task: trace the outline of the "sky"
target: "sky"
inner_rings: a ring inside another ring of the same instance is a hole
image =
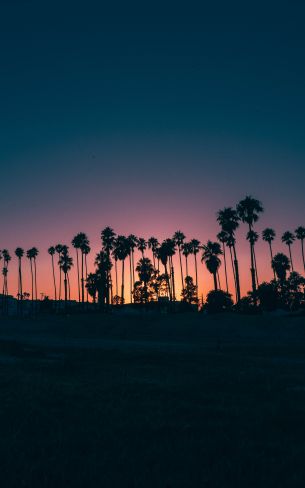
[[[215,215],[221,207],[234,205],[248,193],[263,201],[265,211],[257,225],[257,231],[271,225],[277,232],[276,251],[286,251],[280,240],[282,232],[304,224],[305,130],[305,33],[303,25],[305,6],[300,2],[124,2],[72,1],[50,2],[3,0],[0,4],[0,147],[1,190],[0,249],[8,248],[12,254],[17,246],[39,248],[38,271],[39,291],[52,296],[48,247],[59,242],[69,244],[76,233],[82,230],[89,235],[93,251],[89,261],[92,270],[95,252],[100,248],[100,230],[108,224],[119,234],[133,233],[147,238],[153,235],[161,239],[171,236],[178,228],[203,242],[215,238],[218,231]],[[246,230],[242,225],[237,234],[243,293],[250,288],[249,251],[245,238]],[[257,245],[259,279],[272,278],[265,242]],[[205,293],[213,283],[205,268],[200,267],[200,290]],[[16,259],[10,264],[9,291],[16,294]],[[297,270],[301,270],[299,243],[294,243],[293,250]],[[26,285],[29,289],[29,263],[24,262]]]

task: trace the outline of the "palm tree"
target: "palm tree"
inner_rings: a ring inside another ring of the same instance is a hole
[[[89,273],[86,280],[86,287],[90,296],[92,297],[94,305],[96,302],[96,297],[98,289],[98,281],[97,274],[95,273]]]
[[[290,269],[290,262],[287,256],[282,253],[277,253],[274,257],[272,261],[272,266],[275,272],[278,279],[282,284],[285,282],[287,273]]]
[[[272,263],[273,257],[272,243],[274,240],[276,236],[276,235],[275,231],[271,228],[267,228],[263,230],[262,235],[262,239],[269,244],[270,255],[271,259],[271,263]],[[276,277],[274,269],[273,270],[275,280],[276,278]]]
[[[101,237],[103,249],[106,253],[108,258],[109,263],[111,263],[111,252],[114,246],[115,242],[116,234],[112,228],[108,226],[101,231]],[[106,302],[109,307],[110,301],[109,291],[113,296],[112,290],[111,269],[111,265],[109,270],[108,268],[107,275],[107,281],[106,292],[107,290],[106,301]]]
[[[296,238],[301,241],[301,248],[303,264],[304,269],[305,271],[305,262],[304,247],[305,231],[305,227],[299,226],[295,231]]]
[[[174,239],[172,239],[168,238],[164,240],[164,243],[167,247],[167,253],[169,260],[170,272],[171,286],[172,294],[172,298],[174,301],[176,300],[175,291],[174,268],[173,263],[173,259],[172,259],[176,252],[176,245]]]
[[[234,262],[234,266],[233,271],[235,283],[236,291],[236,300],[238,304],[241,298],[240,288],[239,269],[237,256],[236,249],[236,245],[235,232],[239,225],[240,220],[236,210],[231,207],[226,207],[222,210],[218,211],[217,216],[217,220],[221,227],[222,231],[227,232],[228,236],[228,246],[230,249],[230,253],[233,248]]]
[[[24,251],[22,248],[18,247],[17,247],[15,251],[15,255],[17,256],[18,260],[18,301],[22,301],[23,297],[22,275],[22,258],[24,255]]]
[[[228,243],[229,236],[227,232],[223,231],[222,231],[217,234],[217,238],[222,245],[223,256],[225,273],[226,288],[227,294],[228,292],[228,278],[227,271],[226,254],[225,245],[229,244]]]
[[[33,312],[34,305],[33,307],[34,297],[34,280],[33,261],[33,248],[32,248],[28,250],[27,251],[26,255],[30,262],[31,280],[31,294],[32,310]]]
[[[214,286],[215,290],[218,290],[217,273],[221,263],[219,256],[223,254],[219,242],[213,242],[209,240],[206,245],[203,245],[202,261],[204,261],[209,272],[213,275],[214,281]]]
[[[148,258],[141,258],[138,263],[136,267],[136,270],[139,276],[139,280],[144,283],[144,292],[145,302],[147,302],[147,285],[150,280],[155,269],[150,259]]]
[[[143,259],[144,257],[144,251],[145,251],[147,247],[147,243],[145,239],[143,238],[138,238],[137,247],[140,252],[141,252],[142,256]]]
[[[80,303],[81,299],[81,293],[80,278],[79,259],[79,250],[80,250],[83,243],[83,236],[86,234],[82,233],[78,233],[72,240],[71,242],[76,251],[77,268],[78,286],[78,300]]]
[[[294,234],[289,231],[285,231],[287,232],[284,232],[281,239],[283,243],[284,243],[288,246],[290,258],[291,268],[293,272],[294,270],[292,258],[291,246],[293,243],[295,239],[295,238]]]
[[[58,298],[60,302],[61,299],[61,292],[62,276],[62,272],[60,266],[59,269],[59,294]],[[58,261],[59,261],[62,251],[63,246],[62,244],[58,244],[55,246],[55,250],[58,255]]]
[[[183,268],[182,265],[182,260],[181,255],[182,247],[184,242],[185,236],[180,230],[179,230],[175,232],[173,238],[178,248],[180,265],[181,280],[182,288],[182,292],[184,288]]]
[[[54,288],[54,296],[56,302],[57,300],[57,295],[56,282],[55,275],[54,260],[54,256],[56,252],[55,248],[56,247],[53,246],[49,247],[48,252],[51,257],[52,267],[53,280]]]
[[[163,241],[158,249],[157,254],[158,252],[158,258],[161,262],[164,267],[167,286],[167,290],[169,297],[170,301],[172,301],[172,295],[168,270],[167,266],[168,262],[170,248],[169,250],[169,244],[167,241]]]
[[[101,307],[105,305],[105,301],[108,307],[109,289],[109,275],[111,271],[112,265],[110,258],[108,256],[108,252],[102,250],[96,255],[95,264],[97,267],[96,273],[96,277],[98,297],[99,306]]]
[[[130,243],[127,237],[126,237],[122,235],[118,235],[115,242],[117,256],[118,258],[122,263],[122,273],[121,290],[121,294],[122,304],[124,304],[124,281],[125,275],[124,277],[125,265],[125,260],[129,254],[130,250]]]
[[[189,276],[188,267],[188,257],[191,253],[191,247],[190,243],[186,242],[185,241],[182,245],[182,254],[184,255],[186,264],[186,276]]]
[[[137,246],[138,239],[134,234],[130,234],[128,237],[130,252],[131,271],[131,275],[132,275],[130,279],[131,289],[133,289],[135,281],[134,261],[134,250]]]
[[[68,252],[68,248],[66,247],[63,252],[62,252],[59,260],[59,264],[60,268],[64,274],[64,288],[65,310],[67,310],[68,292],[68,274],[71,269],[73,265],[73,261],[72,257],[69,256]]]
[[[84,256],[85,272],[85,277],[86,275],[85,281],[87,282],[88,273],[87,258],[88,254],[90,253],[91,249],[89,245],[89,241],[87,240],[82,243],[81,248],[82,255]],[[88,291],[86,288],[86,300],[88,303]]]
[[[34,273],[35,291],[35,299],[37,302],[38,297],[37,284],[37,272],[36,259],[39,253],[38,249],[35,247],[34,246],[31,250],[32,254],[32,258],[34,263]]]
[[[8,313],[8,270],[9,262],[11,261],[11,257],[8,250],[7,249],[3,249],[2,251],[2,255],[4,263],[2,264],[4,264],[2,272],[4,278],[3,279],[3,312]]]
[[[253,251],[254,261],[255,270],[256,274],[256,279],[257,287],[259,283],[258,278],[257,267],[256,262],[256,258],[254,250],[255,243],[257,242],[259,238],[259,234],[253,230],[249,231],[248,232],[246,238],[249,242],[252,247]]]
[[[200,241],[196,239],[192,239],[190,242],[190,246],[191,252],[194,256],[195,272],[196,281],[197,293],[198,291],[198,279],[197,260],[197,255],[199,251],[200,247]]]
[[[156,256],[156,252],[159,246],[159,244],[158,240],[154,237],[150,237],[147,242],[149,250],[150,249],[151,249],[153,258],[153,264],[154,268],[156,268],[155,263]]]
[[[257,222],[259,218],[259,214],[264,211],[263,207],[260,201],[250,196],[247,196],[237,204],[237,213],[242,222],[248,224],[250,233],[253,229],[253,224]],[[252,289],[255,294],[257,286],[257,276],[255,252],[255,243],[252,238],[249,240],[250,244],[251,266]]]

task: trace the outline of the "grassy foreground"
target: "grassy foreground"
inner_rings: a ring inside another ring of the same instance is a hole
[[[106,316],[54,318],[19,321],[2,319],[0,325],[0,483],[4,488],[87,487],[157,488],[208,487],[304,487],[305,476],[305,318],[184,315],[154,317],[145,314],[135,317]]]

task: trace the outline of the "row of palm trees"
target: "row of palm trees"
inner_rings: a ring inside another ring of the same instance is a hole
[[[158,274],[163,274],[166,285],[167,294],[170,301],[176,301],[176,283],[173,257],[178,252],[182,294],[185,288],[186,279],[189,275],[189,258],[193,257],[195,276],[195,288],[198,296],[198,254],[202,251],[201,260],[213,277],[215,291],[221,288],[219,269],[223,262],[225,278],[225,290],[229,292],[228,271],[229,263],[233,272],[236,302],[241,300],[239,265],[236,244],[236,231],[241,224],[245,224],[247,228],[246,238],[249,243],[250,257],[250,275],[253,293],[255,293],[259,284],[259,278],[255,247],[259,237],[255,227],[264,209],[260,201],[250,196],[247,196],[234,207],[226,207],[217,212],[217,220],[220,226],[216,241],[209,241],[202,245],[198,239],[186,240],[184,233],[178,229],[171,238],[165,239],[160,243],[156,237],[151,237],[146,241],[143,237],[116,235],[111,227],[107,227],[101,231],[102,250],[98,253],[95,260],[96,273],[88,273],[87,257],[91,250],[88,236],[83,232],[78,233],[71,242],[76,258],[78,302],[84,303],[88,301],[88,294],[94,296],[101,279],[105,304],[125,302],[125,281],[126,259],[129,263],[130,301],[133,302],[133,293],[136,281],[134,273],[142,267],[141,275],[143,276],[151,266]],[[70,300],[70,273],[74,262],[67,245],[57,244],[48,249],[51,260],[55,302],[62,299],[63,289],[65,301]],[[292,252],[292,246],[296,238],[300,241],[304,270],[305,266],[304,247],[305,227],[298,227],[294,233],[287,231],[281,237],[283,243],[287,245],[289,253],[289,267],[294,271]],[[29,260],[31,273],[32,300],[37,300],[37,263],[38,249],[34,247],[25,252]],[[273,243],[277,233],[271,228],[265,228],[262,233],[262,238],[269,246],[270,262],[276,279],[276,271],[274,264]],[[0,255],[3,260],[3,297],[8,296],[8,268],[11,257],[5,248]],[[25,253],[19,246],[15,252],[18,259],[18,300],[22,301],[24,297],[22,277],[22,259]],[[142,263],[135,264],[135,250],[140,251]],[[121,262],[121,279],[118,275],[118,262]],[[114,287],[111,270],[114,265],[115,286]],[[148,249],[151,254],[152,262],[147,256]],[[56,273],[56,260],[60,271]],[[119,290],[119,280],[121,285]]]

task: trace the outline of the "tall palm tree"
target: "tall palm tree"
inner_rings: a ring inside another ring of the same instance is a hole
[[[190,242],[190,246],[191,252],[194,256],[195,274],[196,280],[196,284],[197,292],[198,294],[198,279],[197,260],[197,254],[199,253],[200,247],[200,241],[196,239],[192,239]]]
[[[83,243],[83,239],[84,233],[78,233],[72,240],[71,242],[76,251],[77,274],[78,280],[78,300],[80,303],[81,299],[81,289],[80,276],[79,257],[79,252]]]
[[[158,249],[157,254],[158,252],[158,258],[161,262],[164,267],[165,273],[165,277],[167,285],[167,291],[170,301],[172,301],[172,294],[169,276],[167,264],[168,264],[169,252],[169,245],[167,241],[165,241],[167,240],[163,241]]]
[[[263,230],[262,235],[262,239],[266,242],[268,243],[269,247],[271,262],[272,265],[273,258],[273,254],[272,243],[274,240],[276,236],[275,230],[271,228],[267,228]],[[272,268],[273,270],[275,280],[276,279],[276,275],[274,269]]]
[[[88,239],[87,241],[82,242],[81,249],[82,255],[84,256],[85,274],[85,280],[87,283],[88,272],[87,257],[91,250]],[[86,302],[88,302],[88,289],[86,289]]]
[[[221,263],[219,256],[223,254],[219,242],[213,242],[209,240],[206,245],[203,245],[202,261],[204,261],[208,270],[213,276],[214,282],[214,286],[215,290],[218,290],[217,273]]]
[[[274,257],[272,261],[272,266],[275,272],[278,279],[282,284],[285,282],[287,273],[290,269],[290,262],[288,258],[285,254],[281,253],[277,253]]]
[[[111,227],[107,226],[101,232],[101,237],[103,249],[106,253],[109,263],[111,263],[111,252],[114,246],[116,237],[116,233],[114,231]],[[110,297],[109,293],[111,293],[111,297],[113,295],[112,288],[111,271],[111,267],[110,265],[110,269],[107,270],[107,281],[106,292],[107,290],[106,301],[108,307],[110,303]]]
[[[168,238],[166,239],[165,239],[164,243],[167,247],[167,253],[169,260],[170,272],[171,288],[172,294],[172,298],[174,301],[176,300],[175,289],[174,268],[173,263],[173,259],[172,259],[176,252],[176,245],[174,239]]]
[[[295,231],[296,238],[301,241],[301,248],[303,264],[304,269],[305,271],[305,262],[304,247],[305,231],[305,227],[299,226]]]
[[[67,310],[68,294],[68,274],[71,269],[73,265],[73,258],[69,256],[68,252],[68,248],[66,247],[61,254],[59,261],[59,265],[64,275],[64,294],[65,306],[65,310]]]
[[[144,251],[145,251],[147,247],[147,243],[145,239],[143,238],[138,238],[137,247],[140,252],[141,252],[142,256],[143,259],[144,257]]]
[[[115,272],[116,284],[116,297],[120,296],[119,295],[118,288],[118,274],[117,263],[119,259],[119,255],[118,248],[116,245],[116,243],[115,241],[114,247],[112,251],[112,256],[114,260],[115,266]],[[132,277],[131,279],[131,284],[132,282]]]
[[[2,251],[2,255],[4,264],[2,272],[3,276],[3,311],[4,313],[8,313],[8,274],[9,262],[11,261],[11,257],[8,250],[7,249],[3,249]]]
[[[62,271],[60,267],[59,268],[59,293],[58,298],[60,302],[61,299],[61,294],[62,276]],[[58,244],[55,246],[55,250],[58,255],[58,261],[59,261],[62,251],[63,246],[62,244]]]
[[[181,258],[182,247],[185,239],[185,235],[179,230],[175,232],[173,238],[178,248],[179,258],[180,266],[181,280],[182,288],[182,292],[184,289],[184,280],[183,276],[182,257]]]
[[[264,211],[263,207],[260,201],[256,199],[251,196],[247,196],[237,204],[237,213],[240,218],[242,222],[248,224],[249,232],[253,231],[253,225],[257,222],[259,218],[259,214]],[[252,289],[255,294],[257,285],[257,272],[255,262],[256,262],[255,253],[255,243],[252,238],[249,240],[250,244],[251,266]]]
[[[35,247],[34,247],[31,249],[34,266],[34,274],[35,292],[35,299],[37,302],[38,297],[37,284],[37,267],[36,260],[39,253],[38,249]]]
[[[130,243],[127,237],[126,237],[122,235],[118,235],[115,242],[116,250],[116,251],[118,258],[122,263],[122,270],[121,291],[121,297],[122,303],[123,305],[125,300],[124,297],[124,288],[125,282],[124,284],[125,276],[125,260],[129,254],[130,250]]]
[[[252,247],[253,251],[254,263],[256,275],[256,281],[257,287],[259,283],[258,276],[256,261],[256,256],[254,250],[255,243],[257,242],[259,238],[259,234],[253,230],[249,231],[248,232],[246,238],[249,242]]]
[[[291,247],[295,239],[295,238],[294,234],[289,231],[285,231],[287,232],[284,232],[281,239],[283,243],[284,243],[288,246],[290,258],[291,268],[292,271],[294,271],[292,256]]]
[[[241,298],[240,288],[239,269],[236,249],[236,245],[235,232],[239,226],[239,222],[240,220],[236,210],[231,207],[226,207],[222,210],[219,210],[217,214],[217,220],[221,227],[222,231],[227,232],[228,236],[228,244],[230,251],[233,250],[234,262],[234,276],[236,291],[236,300],[238,304]]]
[[[155,269],[150,259],[148,258],[141,258],[137,264],[136,269],[137,272],[139,276],[139,280],[144,283],[144,290],[145,302],[147,302],[147,287],[148,283],[150,280]]]
[[[33,253],[33,248],[30,249],[26,251],[28,252],[26,253],[27,257],[28,258],[30,263],[31,279],[31,294],[32,310],[33,312],[34,304],[33,306],[35,295],[34,278],[33,259],[34,258]]]
[[[182,246],[182,254],[184,255],[185,259],[186,272],[186,276],[189,276],[188,267],[188,257],[191,253],[191,246],[189,242],[184,242]]]
[[[130,253],[131,269],[131,274],[132,276],[130,281],[131,285],[131,289],[133,289],[135,281],[134,256],[134,250],[137,246],[138,239],[134,234],[130,234],[128,237]]]
[[[226,288],[227,294],[228,292],[228,278],[227,271],[226,252],[225,247],[228,243],[229,236],[227,232],[223,231],[222,231],[217,234],[217,238],[222,245],[223,256],[224,264],[225,276]]]
[[[55,248],[56,247],[52,246],[48,248],[48,253],[51,257],[52,267],[53,280],[54,290],[54,295],[55,303],[57,300],[57,293],[56,284],[55,273],[54,260],[54,256],[56,252]]]
[[[17,247],[15,251],[15,255],[17,256],[18,260],[18,301],[22,301],[23,299],[23,292],[22,273],[22,258],[24,255],[24,251],[21,247]]]
[[[154,268],[156,268],[155,263],[156,256],[156,252],[159,246],[159,244],[158,240],[154,237],[150,237],[147,242],[149,250],[150,249],[151,249],[153,258],[153,264]]]

